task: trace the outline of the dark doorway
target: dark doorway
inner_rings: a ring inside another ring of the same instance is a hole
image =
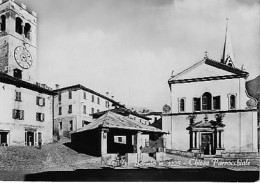
[[[8,132],[0,132],[0,146],[8,146],[7,138]]]
[[[213,135],[212,133],[208,133],[206,134],[201,134],[201,150],[203,154],[204,152],[204,155],[209,155],[214,154],[211,152],[215,152],[213,150]]]
[[[30,131],[26,132],[27,134],[26,141],[26,145],[29,146],[34,146],[34,132],[28,132]]]

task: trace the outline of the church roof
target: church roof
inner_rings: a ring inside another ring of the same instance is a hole
[[[226,71],[234,75],[231,77],[242,77],[246,78],[248,76],[248,72],[232,67],[229,66],[214,60],[208,58],[204,58],[204,59],[194,64],[186,69],[175,75],[170,78],[168,82],[170,84],[175,82],[171,82],[174,81],[178,80],[179,77],[187,73],[201,65],[205,64],[212,67],[225,71]],[[227,76],[219,76],[219,80],[220,79],[223,77],[224,80]],[[214,79],[213,77],[209,78],[205,78],[204,76],[205,79],[203,80],[210,79],[208,80]],[[186,78],[189,79],[197,79],[195,78]],[[191,80],[190,82],[192,82]]]
[[[109,111],[99,118],[95,120],[89,124],[71,133],[76,133],[85,131],[90,130],[92,130],[100,128],[107,128],[133,130],[145,132],[168,133],[156,128],[151,126],[145,125],[129,118]]]
[[[8,84],[15,85],[15,86],[24,88],[32,90],[40,93],[44,93],[50,95],[55,95],[56,93],[54,91],[50,90],[47,89],[36,85],[37,84],[33,84],[22,80],[0,72],[0,82]]]

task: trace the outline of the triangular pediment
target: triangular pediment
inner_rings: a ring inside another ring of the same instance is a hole
[[[218,62],[206,59],[197,63],[183,71],[176,75],[171,78],[170,81],[173,80],[181,80],[198,78],[217,77],[221,76],[238,75],[242,74],[247,74],[247,73],[238,69],[229,67]]]

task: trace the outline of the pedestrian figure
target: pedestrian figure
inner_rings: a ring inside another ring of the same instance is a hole
[[[42,143],[42,139],[39,139],[38,143],[39,147],[39,149],[41,149]]]

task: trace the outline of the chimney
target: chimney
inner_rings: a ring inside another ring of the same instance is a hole
[[[59,84],[55,84],[55,88],[58,89],[59,89]]]

